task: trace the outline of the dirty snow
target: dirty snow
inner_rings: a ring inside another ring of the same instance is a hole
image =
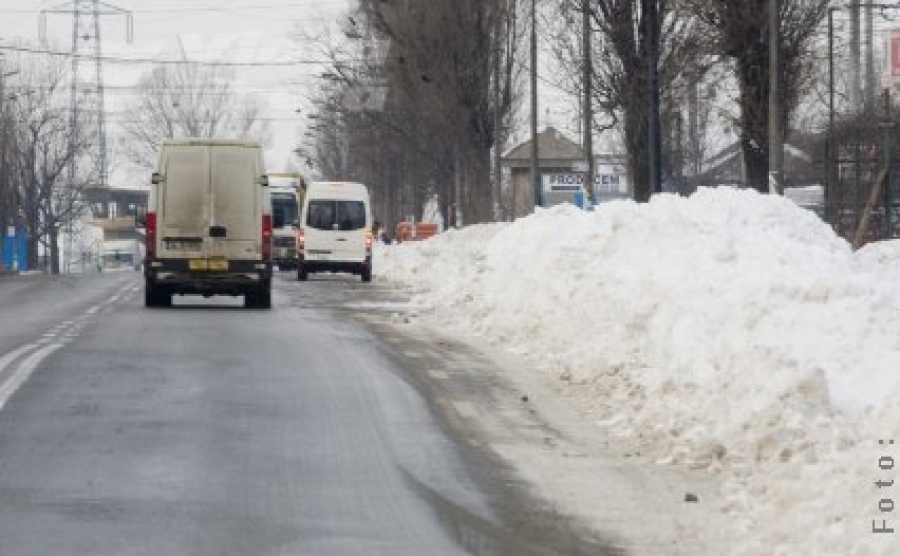
[[[900,485],[876,486],[875,481],[900,481],[897,469],[884,469],[900,450],[886,441],[900,439],[900,241],[875,244],[855,252],[812,213],[784,199],[723,188],[702,190],[689,198],[661,194],[645,205],[616,200],[587,213],[570,206],[553,207],[512,223],[481,225],[447,232],[425,242],[377,247],[376,278],[413,291],[412,307],[419,319],[461,336],[478,337],[529,362],[530,371],[562,385],[598,437],[611,438],[642,455],[638,464],[714,478],[718,492],[701,506],[713,522],[727,524],[729,542],[716,553],[740,555],[883,555],[900,553],[900,510],[881,511],[900,498]],[[873,533],[883,520],[898,533]]]

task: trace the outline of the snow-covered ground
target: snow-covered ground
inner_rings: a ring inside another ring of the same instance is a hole
[[[377,279],[411,289],[418,318],[464,337],[477,336],[528,361],[532,371],[560,384],[579,404],[593,431],[641,454],[641,464],[715,478],[717,493],[706,505],[711,522],[728,524],[726,553],[738,555],[900,555],[900,480],[900,412],[900,242],[873,244],[856,253],[813,214],[782,198],[722,188],[701,191],[689,198],[661,194],[645,205],[614,201],[588,213],[563,205],[508,224],[481,225],[447,232],[428,241],[377,247]],[[886,525],[895,533],[872,532]]]

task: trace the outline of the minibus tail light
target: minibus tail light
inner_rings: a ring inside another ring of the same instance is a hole
[[[155,212],[148,212],[146,216],[145,231],[145,251],[147,260],[152,261],[156,256],[157,223],[157,216]]]
[[[262,257],[265,262],[271,259],[272,231],[272,219],[271,215],[265,214],[262,217]]]

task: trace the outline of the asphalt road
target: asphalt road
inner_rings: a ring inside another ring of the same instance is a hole
[[[386,310],[394,293],[377,283],[363,284],[350,276],[323,276],[301,284],[286,273],[277,279],[272,311],[243,309],[240,298],[178,298],[171,309],[145,309],[139,273],[57,277],[0,278],[0,555],[168,555],[505,555],[606,554],[605,550],[555,513],[542,510],[513,471],[478,448],[477,431],[468,430],[465,420],[452,421],[441,410],[441,389],[424,369],[434,367],[390,327],[373,326],[367,316]],[[471,384],[466,389],[474,394],[486,385]]]

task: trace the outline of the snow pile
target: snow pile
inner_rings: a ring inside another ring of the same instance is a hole
[[[588,408],[602,427],[658,463],[724,474],[725,493],[718,509],[734,522],[739,535],[731,549],[733,554],[896,554],[897,535],[872,534],[872,520],[897,516],[877,509],[880,498],[891,498],[890,488],[877,489],[874,480],[900,478],[878,467],[879,457],[898,454],[878,439],[900,439],[900,241],[869,247],[856,253],[813,214],[785,199],[722,188],[702,190],[688,199],[667,195],[656,196],[651,203],[612,202],[588,213],[569,206],[553,207],[513,223],[476,226],[446,233],[426,242],[379,247],[378,278],[411,287],[417,293],[415,304],[444,327],[485,337],[520,353],[585,393]]]

